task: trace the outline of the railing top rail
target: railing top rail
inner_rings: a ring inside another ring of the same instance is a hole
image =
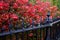
[[[12,31],[12,30],[8,32],[6,32],[0,33],[0,36],[3,36],[12,34],[16,33],[23,32],[36,29],[41,28],[52,27],[53,25],[54,24],[60,22],[60,19],[57,20],[51,23],[42,25],[36,27],[26,28],[15,30]]]

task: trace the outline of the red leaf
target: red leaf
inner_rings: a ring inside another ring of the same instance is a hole
[[[13,14],[9,17],[11,18],[15,21],[18,20],[18,16],[16,14]]]
[[[32,37],[33,35],[33,33],[31,33],[30,32],[29,37]]]

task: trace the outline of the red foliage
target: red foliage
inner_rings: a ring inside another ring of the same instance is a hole
[[[31,33],[30,32],[29,37],[32,37],[33,35],[33,33]]]
[[[55,14],[53,14],[57,11],[57,7],[55,6],[53,6],[51,7],[49,2],[41,2],[40,0],[36,0],[36,4],[32,5],[34,4],[30,3],[29,4],[29,0],[1,0],[0,3],[0,15],[1,15],[0,18],[0,23],[1,25],[3,21],[7,21],[8,23],[6,25],[4,24],[3,23],[4,26],[1,26],[8,29],[8,26],[5,26],[8,25],[10,23],[8,21],[12,22],[13,23],[11,20],[15,21],[13,22],[18,22],[16,21],[20,18],[18,17],[22,18],[23,16],[23,20],[29,23],[29,24],[33,24],[32,23],[34,19],[34,21],[37,25],[40,21],[40,19],[43,21],[46,17],[48,11],[52,12],[51,13],[51,18],[50,16],[51,20],[53,16],[54,17]],[[31,33],[30,36],[32,35]],[[40,18],[42,17],[42,19]],[[2,13],[3,14],[1,14],[1,13]]]
[[[15,14],[11,14],[10,17],[12,19],[15,21],[18,20],[18,16]]]
[[[2,14],[2,19],[3,21],[7,21],[9,19],[9,15],[7,14]]]
[[[8,25],[3,25],[3,28],[6,30],[8,30]]]
[[[27,0],[17,0],[15,1],[21,4],[25,4],[29,1]]]

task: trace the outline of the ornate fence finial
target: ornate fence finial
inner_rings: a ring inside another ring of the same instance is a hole
[[[52,21],[52,19],[50,19],[50,11],[48,11],[47,16],[45,23],[51,23]]]

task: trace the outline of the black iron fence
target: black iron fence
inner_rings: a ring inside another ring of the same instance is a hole
[[[51,20],[49,17],[51,15],[49,14],[48,13],[46,21],[43,22],[45,23],[39,23],[41,24],[34,25],[33,21],[32,24],[33,25],[28,25],[33,27],[29,27],[25,28],[24,26],[24,22],[22,22],[22,28],[21,29],[17,27],[16,26],[15,30],[12,30],[12,24],[9,25],[9,31],[6,32],[4,28],[1,28],[0,31],[0,40],[60,40],[60,31],[59,33],[60,29],[60,18],[56,18]]]
[[[46,24],[35,26],[34,26],[30,28],[24,28],[15,30],[11,30],[8,32],[4,32],[0,33],[0,40],[59,40],[60,38],[60,19],[59,18],[54,20],[53,21],[53,22]]]

